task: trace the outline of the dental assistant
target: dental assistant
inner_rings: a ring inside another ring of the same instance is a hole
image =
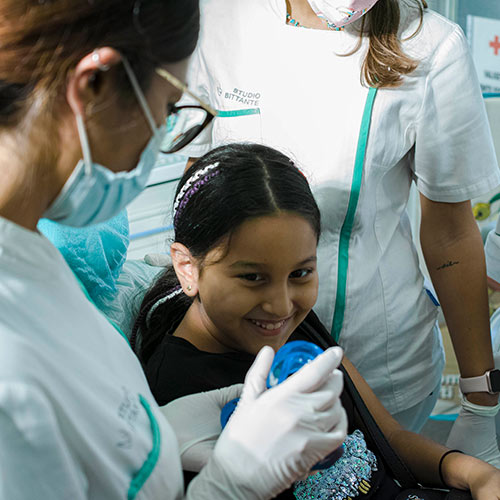
[[[422,211],[421,242],[427,266],[448,324],[462,378],[481,376],[493,368],[482,241],[471,212],[469,200],[499,185],[500,177],[478,81],[464,34],[458,26],[428,9],[422,0],[254,0],[207,0],[202,3],[201,39],[192,60],[188,81],[191,89],[208,100],[218,113],[210,126],[182,152],[197,158],[213,147],[231,141],[252,141],[270,145],[292,156],[306,173],[321,210],[323,231],[318,251],[319,297],[315,310],[390,413],[409,430],[420,431],[438,396],[444,357],[437,321],[437,307],[425,289],[406,211],[410,187],[414,181],[419,191]],[[498,395],[481,390],[467,394],[467,411],[497,410]],[[470,433],[462,428],[464,441]]]
[[[124,208],[145,186],[158,151],[167,112],[180,96],[186,61],[196,44],[200,21],[197,1],[149,0],[100,0],[96,2],[73,0],[0,0],[0,499],[16,500],[48,499],[53,500],[267,499],[273,497],[344,441],[347,420],[339,399],[343,379],[337,369],[341,350],[330,350],[277,391],[263,392],[273,353],[264,348],[249,372],[243,389],[236,387],[190,396],[162,409],[156,405],[138,361],[127,342],[89,300],[57,249],[35,229],[41,216],[78,228],[107,220]],[[242,392],[233,423],[220,437],[220,408]],[[203,467],[198,479],[184,492],[180,461],[183,467]]]

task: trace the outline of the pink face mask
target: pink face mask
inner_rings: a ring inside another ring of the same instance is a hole
[[[357,20],[369,10],[371,9],[378,0],[308,0],[311,7],[318,16],[325,18],[328,23],[340,28]]]

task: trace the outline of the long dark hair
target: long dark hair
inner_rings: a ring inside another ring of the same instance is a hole
[[[203,262],[204,257],[226,239],[244,222],[253,218],[286,212],[298,214],[310,223],[318,239],[320,235],[320,214],[306,178],[287,156],[269,147],[253,144],[231,144],[214,149],[194,163],[180,180],[176,194],[176,209],[174,215],[174,239],[188,248],[193,256]],[[193,301],[182,292],[173,267],[168,267],[145,295],[133,329],[131,342],[142,361],[147,362],[164,335],[174,330]],[[140,332],[140,345],[135,342]]]

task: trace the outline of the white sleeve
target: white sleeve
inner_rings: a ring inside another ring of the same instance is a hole
[[[62,500],[83,500],[87,498],[86,492],[87,486],[83,473],[75,467],[75,459],[70,453],[59,429],[53,408],[44,393],[35,386],[17,382],[1,382],[0,390],[0,500],[32,500],[39,499]]]
[[[500,217],[497,221],[496,228],[488,234],[487,239],[485,245],[485,251],[487,271],[487,275],[494,280],[500,283]]]
[[[418,189],[425,196],[433,201],[446,202],[458,202],[468,200],[491,190],[500,183],[500,175],[483,100],[476,72],[465,37],[458,25],[436,50],[426,81],[424,98],[415,125],[415,158],[414,171]]]

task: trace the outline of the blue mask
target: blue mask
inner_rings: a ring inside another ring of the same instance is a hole
[[[162,139],[165,134],[166,125],[156,126],[149,107],[127,60],[123,59],[124,66],[135,93],[153,133],[151,138],[143,152],[137,165],[133,170],[126,172],[114,172],[107,168],[92,161],[85,127],[81,115],[77,115],[76,118],[84,159],[79,161],[75,169],[66,182],[58,196],[44,214],[45,218],[73,227],[83,227],[106,221],[115,216],[139,194],[146,187],[149,176],[156,161]]]

